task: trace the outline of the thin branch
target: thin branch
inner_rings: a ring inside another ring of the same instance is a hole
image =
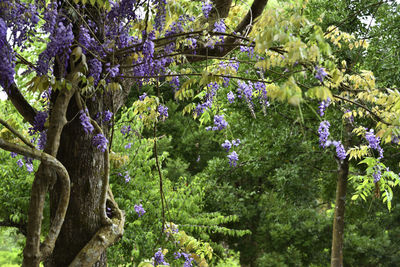
[[[392,124],[388,122],[383,119],[382,118],[367,107],[366,106],[359,103],[351,100],[347,98],[339,96],[334,94],[333,97],[337,98],[342,100],[353,104],[367,111],[368,112],[380,122],[381,122],[387,125],[391,125]]]
[[[0,118],[0,124],[4,125],[8,130],[9,130],[16,136],[24,143],[28,146],[32,148],[35,148],[35,146],[21,134],[15,129],[7,123],[7,122]]]
[[[6,91],[8,97],[11,101],[14,106],[17,110],[23,117],[26,121],[28,121],[32,126],[34,123],[37,112],[27,101],[21,93],[16,84],[14,83],[6,88],[5,89],[5,93]]]

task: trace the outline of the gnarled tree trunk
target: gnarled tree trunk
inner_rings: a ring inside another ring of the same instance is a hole
[[[52,255],[46,264],[48,266],[67,266],[73,261],[75,257],[97,232],[101,226],[101,222],[99,206],[102,189],[102,178],[104,174],[105,159],[104,154],[91,144],[93,135],[89,135],[84,132],[78,116],[73,119],[72,118],[79,112],[74,104],[69,106],[68,118],[73,120],[64,128],[61,138],[60,146],[57,157],[63,164],[69,172],[71,183],[70,201],[65,220]],[[50,202],[52,218],[57,206],[59,187],[56,185],[51,192]],[[106,266],[106,257],[104,252],[101,258],[95,266]]]

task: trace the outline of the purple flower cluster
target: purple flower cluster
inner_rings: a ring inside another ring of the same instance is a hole
[[[154,255],[153,260],[153,264],[154,266],[163,265],[169,265],[169,263],[165,262],[164,255],[162,252],[161,248],[159,248],[159,249]]]
[[[2,62],[0,65],[0,86],[5,89],[6,87],[14,82],[15,66],[15,54],[13,50],[9,46],[7,42],[7,26],[5,21],[0,17],[0,62]]]
[[[207,18],[209,17],[209,14],[212,9],[212,2],[209,0],[205,0],[204,2],[203,0],[202,7],[202,11],[206,19]]]
[[[240,51],[243,52],[247,52],[248,56],[251,58],[253,58],[254,54],[254,48],[250,46],[240,46]]]
[[[157,110],[159,114],[159,119],[164,120],[167,118],[168,118],[168,107],[161,105],[159,105],[157,109]]]
[[[318,131],[319,135],[319,142],[321,147],[324,148],[326,147],[326,143],[328,140],[329,135],[330,135],[329,131],[330,123],[327,121],[322,121],[320,124]]]
[[[125,181],[125,183],[128,183],[131,179],[131,178],[128,171],[126,171],[124,176],[122,173],[118,173],[118,176],[124,177]]]
[[[199,117],[199,115],[200,115],[209,108],[213,107],[212,106],[213,101],[217,91],[218,91],[219,87],[219,85],[218,84],[214,82],[207,85],[208,89],[209,87],[209,92],[206,93],[205,97],[205,101],[202,103],[197,105],[195,111]]]
[[[140,96],[139,95],[139,100],[142,101],[148,96],[146,95],[148,94],[144,93]]]
[[[45,23],[43,27],[43,30],[49,33],[52,33],[56,24],[57,21],[58,11],[57,9],[58,5],[56,1],[51,1],[47,6],[44,13],[44,17]]]
[[[72,29],[72,24],[63,25],[65,24],[63,22],[59,22],[53,33],[50,36],[50,41],[47,45],[46,49],[39,55],[39,59],[37,65],[37,71],[39,75],[46,75],[49,68],[50,61],[57,55],[60,58],[64,59],[64,62],[67,63],[68,62],[70,51],[71,53],[70,47],[74,39],[74,35]]]
[[[136,203],[134,206],[135,211],[138,215],[139,217],[143,216],[146,212],[143,207],[142,204],[137,205]]]
[[[316,78],[322,83],[324,78],[328,75],[325,71],[326,70],[322,67],[315,66],[316,74],[315,73],[315,78]]]
[[[32,159],[25,156],[24,159],[26,164],[25,164],[27,171],[31,173],[32,172],[34,171],[33,166],[33,161]],[[19,159],[17,162],[18,167],[20,167],[20,168],[24,166],[24,161],[23,163],[22,159]]]
[[[237,163],[238,159],[239,161],[238,155],[235,151],[231,151],[233,152],[226,157],[228,157],[230,166],[236,167]]]
[[[97,147],[100,151],[105,152],[107,148],[108,141],[106,137],[102,134],[98,134],[94,136],[92,141],[93,145]]]
[[[265,83],[259,82],[255,82],[254,84],[254,88],[257,94],[259,95],[260,103],[263,107],[264,108],[271,106],[268,100],[267,92],[266,88]]]
[[[366,140],[368,141],[369,145],[370,148],[378,151],[379,152],[379,156],[378,159],[382,159],[383,157],[383,150],[380,146],[380,138],[375,136],[373,129],[370,129],[370,131],[367,131],[365,135]]]
[[[154,3],[157,4],[156,10],[157,9],[156,15],[154,21],[154,28],[159,31],[160,31],[164,28],[166,19],[166,10],[165,8],[166,4],[166,0],[154,0]]]
[[[344,160],[346,157],[346,151],[343,145],[340,141],[334,141],[328,140],[329,135],[330,135],[329,131],[330,123],[327,121],[322,121],[320,124],[318,131],[319,135],[319,142],[321,147],[324,148],[328,147],[332,145],[336,147],[336,152],[337,156],[340,160]]]
[[[227,95],[227,98],[230,104],[231,103],[232,104],[234,102],[235,98],[235,96],[231,90]]]
[[[44,132],[40,132],[40,133],[37,146],[38,146],[39,149],[42,150],[44,149],[47,141],[47,131],[42,131]]]
[[[113,113],[108,110],[107,109],[104,113],[103,121],[106,122],[110,121],[112,119]]]
[[[14,46],[25,47],[25,42],[29,40],[30,36],[36,33],[35,28],[39,20],[37,9],[35,5],[17,1],[3,0],[0,5],[0,13],[2,18],[5,22],[10,31],[11,39]]]
[[[374,183],[376,183],[380,180],[382,175],[381,171],[381,167],[378,165],[376,165],[373,167],[374,171],[373,175],[372,175],[374,179]]]
[[[321,101],[320,105],[319,106],[319,113],[321,117],[324,116],[326,108],[330,105],[331,101],[331,99],[329,97],[325,100]]]
[[[94,85],[98,85],[97,84],[100,79],[101,74],[102,70],[102,64],[98,59],[94,58],[92,60],[91,58],[88,62],[89,73],[88,76],[92,76],[94,79]]]
[[[336,147],[336,152],[337,156],[340,160],[344,160],[346,157],[346,152],[344,147],[341,143],[340,141],[335,145]]]
[[[240,142],[241,143],[240,139],[235,139],[237,140],[232,140],[232,142],[228,141],[230,140],[225,140],[225,141],[221,146],[225,149],[226,149],[227,152],[229,152],[229,151],[232,147],[233,146],[239,146]]]
[[[227,152],[229,152],[230,148],[231,150],[232,145],[230,141],[229,140],[225,140],[224,144],[223,142],[221,146],[225,149],[226,149]]]
[[[226,31],[226,27],[225,23],[223,19],[219,19],[221,20],[217,20],[214,24],[214,28],[213,32],[221,33],[225,33]]]
[[[174,78],[173,76],[170,82],[170,84],[174,89],[174,91],[177,91],[179,89],[180,83],[179,78],[178,76],[174,76]]]
[[[80,111],[80,118],[81,124],[83,127],[84,131],[88,134],[90,134],[94,129],[93,125],[91,124],[90,119],[87,115],[88,111],[87,108],[85,111],[83,110]]]
[[[183,257],[185,261],[183,267],[191,267],[193,266],[192,261],[194,260],[192,256],[190,255],[192,254],[181,252],[176,252],[174,253],[175,259],[179,259],[179,258]]]
[[[29,129],[30,136],[36,133],[44,131],[45,127],[46,126],[44,126],[48,116],[48,113],[45,111],[39,111],[36,115],[34,119],[34,124]]]
[[[119,20],[117,19],[123,20],[123,19],[127,21],[133,21],[137,18],[136,11],[137,11],[136,6],[138,1],[136,0],[123,0],[119,1],[114,1],[110,2],[112,6],[112,8],[107,17],[111,20]]]
[[[118,75],[120,70],[119,69],[120,65],[118,64],[111,67],[110,68],[110,63],[106,63],[105,65],[106,67],[106,72],[108,73],[109,77],[113,78],[117,76]]]
[[[206,128],[207,131],[211,130],[215,131],[217,130],[221,130],[225,129],[228,125],[224,118],[224,115],[215,115],[214,118],[214,125],[212,128],[211,126],[207,127]]]
[[[145,58],[149,59],[153,57],[155,45],[151,40],[146,39],[143,45],[143,49],[142,52],[145,57]]]
[[[130,125],[126,126],[125,125],[121,127],[121,130],[120,130],[123,135],[129,134],[132,130]]]
[[[240,81],[238,83],[237,93],[238,91],[238,98],[242,98],[244,95],[244,97],[247,101],[252,102],[253,88],[253,84],[250,82],[248,83]]]

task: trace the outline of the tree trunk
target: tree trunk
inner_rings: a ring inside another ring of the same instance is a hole
[[[57,157],[69,172],[71,184],[70,200],[64,223],[62,227],[53,252],[50,258],[46,261],[46,266],[68,266],[82,249],[91,239],[101,227],[101,222],[99,206],[102,189],[102,178],[104,174],[104,154],[92,145],[92,140],[93,134],[86,134],[80,122],[76,105],[71,103],[68,112],[68,120],[70,123],[65,126],[62,133],[59,151]],[[57,204],[60,187],[56,184],[50,194],[50,199],[51,217],[53,218]],[[106,256],[104,252],[99,261],[93,266],[106,266]],[[95,107],[94,110],[101,110],[100,107]]]
[[[339,169],[337,181],[336,198],[336,203],[334,217],[333,226],[332,241],[331,264],[332,267],[343,267],[343,252],[344,230],[344,223],[345,205],[347,185],[349,166],[348,157],[341,163],[339,163]]]

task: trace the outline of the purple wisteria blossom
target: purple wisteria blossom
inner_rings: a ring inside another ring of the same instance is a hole
[[[326,147],[326,143],[328,140],[329,135],[330,135],[329,131],[330,123],[327,121],[322,121],[320,124],[318,131],[319,135],[319,142],[321,147],[324,148]]]
[[[95,147],[101,151],[104,152],[106,151],[108,142],[109,142],[106,137],[102,134],[98,134],[94,136],[92,142]]]
[[[107,63],[105,64],[106,68],[106,72],[108,73],[109,77],[113,78],[117,76],[118,75],[120,71],[119,67],[121,66],[118,64],[114,66],[110,67],[110,63]]]
[[[378,165],[377,165],[373,167],[374,171],[373,175],[372,173],[374,179],[374,183],[376,183],[380,180],[382,175],[381,171],[381,167]]]
[[[325,100],[321,101],[320,105],[319,106],[319,114],[321,117],[324,116],[326,108],[330,105],[331,101],[331,99],[329,97]]]
[[[124,177],[125,181],[125,183],[128,183],[131,179],[131,178],[128,172],[126,172]]]
[[[238,155],[234,150],[232,153],[227,156],[229,160],[229,163],[231,167],[233,166],[234,168],[237,164],[238,159],[239,161]]]
[[[204,98],[204,102],[197,105],[195,111],[199,117],[199,115],[200,115],[210,108],[211,108],[214,100],[215,95],[219,88],[219,86],[218,84],[214,82],[215,83],[209,83],[207,86],[209,89]]]
[[[120,132],[124,135],[125,135],[129,134],[132,130],[130,125],[126,126],[124,126],[126,125],[122,126]]]
[[[112,119],[113,113],[108,110],[107,109],[104,113],[104,116],[103,121],[106,122],[110,121]]]
[[[136,213],[137,213],[139,217],[143,216],[146,212],[143,207],[142,204],[137,205],[136,203],[134,206],[134,209]]]
[[[17,162],[17,164],[20,168],[24,166],[24,164],[22,160],[23,159],[19,159]]]
[[[342,146],[341,142],[338,142],[336,146],[336,153],[338,158],[343,161],[346,157],[346,152],[343,145]]]
[[[225,33],[226,31],[226,27],[225,23],[223,19],[219,19],[221,20],[217,20],[214,24],[214,30],[212,31],[220,33]]]
[[[378,159],[382,159],[383,157],[383,150],[380,146],[380,138],[375,136],[373,128],[372,130],[371,128],[369,132],[368,130],[365,135],[366,140],[368,141],[369,145],[370,148],[378,151],[379,152],[379,156]]]
[[[169,265],[169,263],[165,262],[164,255],[162,252],[161,248],[159,248],[159,250],[154,254],[153,261],[154,263],[153,264],[154,266],[163,265]]]
[[[94,85],[98,85],[97,84],[100,79],[100,77],[102,70],[102,64],[98,59],[94,58],[89,60],[88,59],[88,64],[89,72],[88,76],[92,76],[94,80]]]
[[[225,140],[224,144],[223,142],[221,146],[225,149],[226,149],[227,152],[229,152],[230,148],[231,150],[232,145],[230,141],[229,140]]]
[[[88,111],[87,108],[85,111],[83,110],[80,111],[80,118],[81,124],[83,127],[84,131],[88,134],[90,134],[94,129],[93,125],[91,124],[90,119],[87,115]]]
[[[174,253],[175,259],[179,259],[179,258],[183,257],[185,261],[183,267],[191,267],[193,266],[192,261],[194,260],[191,255],[192,254],[181,252],[176,252]]]
[[[225,129],[228,125],[229,124],[225,121],[224,116],[225,115],[215,115],[214,118],[214,126],[212,128],[213,131],[217,130],[221,130]]]
[[[44,132],[40,132],[40,133],[37,146],[38,146],[39,149],[42,150],[44,149],[47,141],[47,131],[42,131]]]
[[[39,111],[36,115],[34,119],[34,124],[29,129],[29,134],[32,135],[36,133],[44,131],[45,127],[46,126],[44,126],[48,116],[48,113],[45,111]]]
[[[157,110],[159,114],[159,119],[164,120],[167,118],[168,118],[168,107],[161,105],[159,105],[157,109]]]
[[[233,103],[235,99],[235,96],[231,90],[227,95],[227,100],[228,98],[229,103]]]
[[[235,139],[237,140],[232,140],[232,145],[235,146],[239,146],[240,143],[241,145],[241,143],[240,139]]]
[[[26,163],[26,168],[29,173],[30,171],[30,173],[34,171],[33,164],[31,163]]]
[[[129,143],[124,146],[125,149],[130,149],[132,145],[133,144],[129,142]]]
[[[206,18],[210,17],[209,16],[209,14],[212,9],[212,2],[209,0],[205,0],[204,2],[203,0],[202,6],[202,10],[205,17]]]
[[[143,93],[143,94],[139,96],[139,100],[142,101],[147,97],[147,93]]]
[[[316,78],[322,83],[324,78],[328,75],[325,71],[326,70],[322,67],[315,66],[316,74],[315,73],[315,78]]]
[[[58,22],[57,26],[54,30],[53,34],[50,35],[50,41],[47,45],[47,48],[39,55],[39,59],[37,65],[37,71],[39,75],[46,75],[50,67],[49,66],[51,59],[57,55],[61,58],[64,58],[66,63],[71,52],[70,48],[72,43],[74,39],[74,35],[72,29],[72,24],[70,23],[66,25],[62,22]]]

